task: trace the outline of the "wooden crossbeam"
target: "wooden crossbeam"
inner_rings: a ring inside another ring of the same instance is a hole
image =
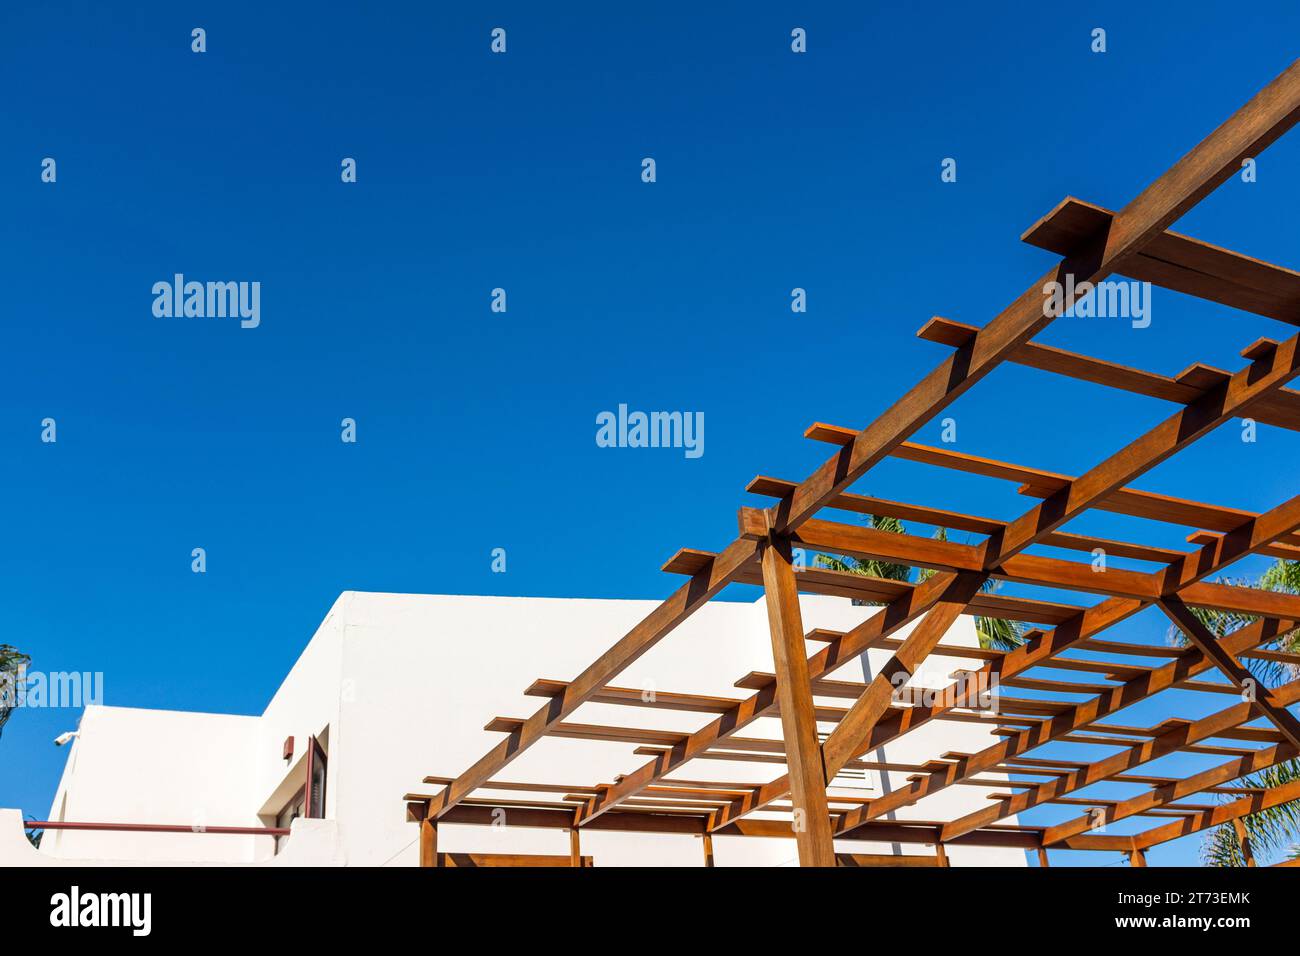
[[[1188,405],[1199,397],[1201,390],[1194,383],[1194,373],[1191,369],[1176,377],[1163,376],[1030,341],[1012,353],[1008,360],[1013,363],[1146,396]],[[1260,422],[1300,431],[1300,393],[1285,388],[1273,395],[1260,400],[1249,412],[1249,416]],[[978,327],[935,316],[917,334],[920,338],[959,348],[978,332]],[[1300,318],[1300,296],[1296,300],[1296,314]]]
[[[1239,254],[1170,230],[1156,236],[1120,270],[1131,278],[1300,326],[1300,273]],[[1109,230],[1115,214],[1104,208],[1069,196],[1021,236],[1025,242],[1058,254]]]
[[[1005,522],[933,508],[851,493],[845,493],[834,499],[827,507],[861,514],[886,516],[925,523],[952,530],[969,531],[986,535],[997,534],[1005,528]],[[1043,537],[1041,543],[1048,546],[1090,553],[1101,547],[1109,555],[1159,563],[1168,563],[1187,553],[1182,551],[1064,532],[1053,532]],[[795,486],[794,482],[759,475],[746,486],[746,490],[755,494],[779,498],[786,496]],[[683,550],[662,568],[680,573],[694,573],[694,569],[685,559]]]
[[[1169,572],[1147,573],[1112,567],[1099,574],[1091,564],[1035,555],[1015,554],[1004,558],[987,552],[987,545],[968,545],[813,518],[791,536],[792,542],[810,549],[849,555],[860,558],[904,563],[937,570],[984,572],[986,564],[992,563],[991,576],[1016,582],[1155,602],[1168,588]],[[1190,604],[1246,614],[1300,617],[1300,596],[1220,583],[1198,583],[1189,579],[1180,589],[1182,599]],[[1178,560],[1178,572],[1197,570],[1197,562],[1205,560],[1203,549]],[[1300,497],[1282,517],[1300,527]],[[1214,547],[1228,548],[1234,543],[1219,539]],[[1240,557],[1250,552],[1237,548]],[[1028,512],[1034,515],[1043,505]]]
[[[1272,689],[1256,679],[1246,667],[1219,641],[1177,596],[1169,596],[1157,602],[1159,607],[1187,637],[1247,698],[1258,712],[1271,722],[1293,746],[1300,748],[1300,720],[1290,713]]]

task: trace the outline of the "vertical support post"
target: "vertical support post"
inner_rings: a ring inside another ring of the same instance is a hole
[[[437,849],[437,823],[426,816],[420,823],[420,867],[437,867],[439,859]]]
[[[574,827],[569,829],[570,856],[570,867],[581,867],[582,863],[580,843],[580,837],[578,828]]]
[[[777,690],[794,812],[794,829],[801,866],[832,867],[836,866],[820,741],[818,736],[795,576],[788,539],[770,537],[763,548],[761,563],[776,674]]]
[[[938,867],[948,868],[950,865],[946,852],[945,846],[941,841],[935,844],[937,863]]]
[[[1140,867],[1143,868],[1147,867],[1146,855],[1143,849],[1134,848],[1130,853],[1130,865],[1136,868]]]
[[[1248,834],[1244,822],[1240,817],[1232,821],[1233,825],[1242,853],[1245,863],[1247,867],[1256,867],[1256,863]]]
[[[1050,868],[1050,863],[1047,848],[1045,847],[1039,847],[1037,851],[1039,864],[1040,868]]]
[[[704,856],[705,861],[704,866],[711,869],[715,866],[713,845],[711,833],[705,832],[702,837]]]

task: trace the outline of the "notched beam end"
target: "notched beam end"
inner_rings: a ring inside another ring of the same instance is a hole
[[[740,507],[738,514],[739,536],[744,539],[755,540],[762,540],[767,538],[769,530],[768,512],[764,509],[746,507]]]
[[[708,569],[717,555],[713,552],[687,548],[681,548],[660,569],[664,572],[693,576]]]
[[[1281,343],[1271,339],[1262,337],[1240,351],[1241,356],[1250,362],[1266,359],[1275,352]]]
[[[1063,256],[1069,256],[1084,247],[1107,229],[1112,221],[1112,214],[1102,207],[1068,196],[1022,234],[1021,241]]]
[[[968,344],[980,331],[978,327],[958,322],[939,316],[933,316],[916,334],[921,339],[956,348],[960,348]]]
[[[804,437],[811,439],[841,446],[851,445],[859,433],[851,429],[819,422],[815,422],[804,432]]]
[[[525,696],[552,698],[563,694],[568,686],[568,682],[548,679],[537,679],[524,690]]]

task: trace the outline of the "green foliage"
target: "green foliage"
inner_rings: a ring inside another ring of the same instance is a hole
[[[30,663],[30,658],[9,644],[0,644],[0,733],[17,705],[17,694],[19,687],[19,677],[21,669]]]
[[[1295,857],[1300,848],[1292,845],[1300,831],[1300,800],[1252,813],[1242,819],[1254,856],[1258,859],[1269,857],[1284,851]],[[1240,867],[1246,865],[1235,830],[1231,823],[1226,823],[1209,832],[1202,843],[1201,856],[1206,865],[1218,867]],[[1300,762],[1291,760],[1241,779],[1237,786],[1257,788],[1274,788],[1300,780]],[[1225,796],[1225,802],[1237,798]]]
[[[1292,856],[1300,854],[1300,847],[1291,846],[1300,836],[1300,800],[1242,817],[1254,855],[1258,858],[1276,854],[1289,847]],[[1220,867],[1246,866],[1235,829],[1230,822],[1208,832],[1202,843],[1201,856],[1206,865]],[[1221,583],[1287,593],[1300,593],[1300,561],[1278,560],[1256,581],[1219,579]],[[1219,639],[1256,620],[1254,616],[1203,608],[1191,608],[1196,618]],[[1273,687],[1297,679],[1300,672],[1293,664],[1244,658],[1242,662],[1263,685]],[[1272,788],[1300,779],[1300,762],[1291,760],[1242,779],[1238,785],[1245,787]],[[1291,631],[1262,646],[1268,649],[1300,654],[1300,631]],[[1185,646],[1190,642],[1178,628],[1170,628],[1170,642]]]

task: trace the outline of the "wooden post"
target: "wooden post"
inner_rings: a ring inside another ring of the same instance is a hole
[[[1047,848],[1045,847],[1039,847],[1037,851],[1040,868],[1048,868],[1050,864]]]
[[[935,843],[937,862],[937,866],[946,868],[950,865],[943,842]]]
[[[1232,821],[1235,832],[1240,846],[1245,863],[1247,867],[1256,867],[1256,862],[1253,853],[1249,837],[1243,821],[1240,817]]]
[[[440,864],[437,849],[437,823],[430,818],[426,817],[420,821],[420,867],[436,867]]]
[[[1144,868],[1148,865],[1146,859],[1145,850],[1136,848],[1130,851],[1130,865],[1133,867],[1139,867]]]
[[[570,854],[570,865],[573,867],[582,867],[582,862],[580,844],[580,837],[578,828],[574,827],[569,830]]]
[[[835,867],[835,860],[824,771],[811,690],[804,635],[789,541],[770,537],[762,551],[762,570],[776,674],[777,690],[795,819],[793,825],[801,866]]]
[[[705,832],[702,837],[705,862],[705,867],[710,868],[714,868],[714,855],[712,839],[712,834]]]

